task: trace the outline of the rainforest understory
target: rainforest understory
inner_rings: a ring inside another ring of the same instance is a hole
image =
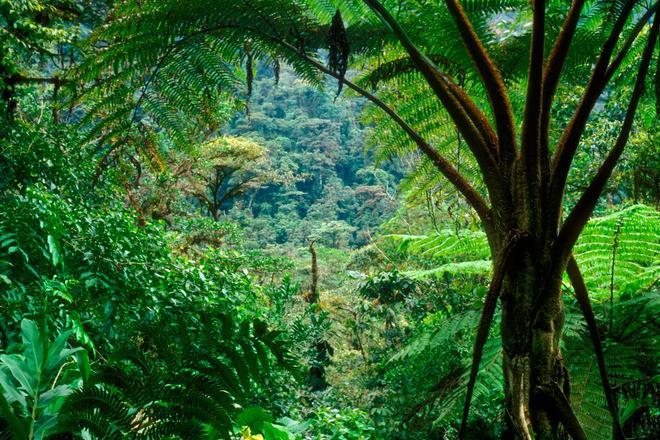
[[[658,2],[653,0],[472,0],[0,0],[0,439],[469,440],[660,439],[660,62]]]

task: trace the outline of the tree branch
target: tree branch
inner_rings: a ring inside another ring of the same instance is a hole
[[[540,184],[541,180],[540,169],[540,126],[541,106],[543,91],[544,31],[545,33],[545,0],[532,0],[533,12],[533,23],[527,86],[522,133],[522,156],[527,184],[525,187],[528,192],[527,197],[530,212],[533,216],[538,214],[540,203]],[[531,224],[535,226],[538,222],[532,219]]]
[[[484,139],[480,131],[460,101],[472,101],[465,93],[459,100],[449,87],[449,78],[425,55],[415,45],[392,15],[376,0],[364,0],[385,25],[389,27],[394,33],[407,52],[419,71],[425,78],[428,84],[438,97],[465,139],[476,159],[492,198],[499,199],[505,197],[495,157],[497,145],[496,139]],[[456,85],[453,92],[461,89]]]
[[[589,297],[587,288],[574,256],[571,254],[567,264],[566,271],[573,287],[578,304],[587,324],[591,339],[593,344],[600,375],[609,410],[612,417],[614,428],[615,440],[623,440],[624,438],[618,414],[618,410],[616,402],[606,369],[602,345],[591,303]]]
[[[220,29],[232,27],[225,25],[220,25],[202,29],[183,37],[175,42],[161,55],[152,71],[151,71],[143,85],[140,95],[133,108],[132,114],[124,135],[120,141],[110,147],[102,156],[97,165],[92,185],[95,186],[103,171],[112,153],[123,145],[127,141],[133,126],[137,121],[138,112],[151,84],[155,81],[158,74],[165,64],[168,58],[173,55],[178,48],[197,36],[203,35]]]
[[[487,293],[485,299],[473,349],[471,369],[467,388],[462,417],[461,426],[458,438],[462,440],[465,436],[470,406],[475,384],[484,347],[487,341],[490,328],[500,293],[502,282],[512,254],[517,245],[523,237],[517,233],[512,233],[494,264],[493,276]]]
[[[554,223],[553,228],[559,220],[558,216],[568,173],[573,159],[590,114],[598,98],[610,80],[605,76],[610,59],[627,20],[637,0],[628,0],[613,27],[594,68],[585,92],[571,120],[563,133],[556,150],[551,167],[550,197],[549,206],[550,211],[549,216]]]
[[[68,83],[68,81],[57,76],[51,77],[27,77],[19,75],[15,75],[6,79],[4,82],[11,85],[16,84],[24,84],[33,83],[52,84],[57,85],[64,84]]]
[[[608,67],[605,75],[608,80],[612,78],[615,72],[619,67],[635,41],[647,23],[656,12],[658,7],[658,2],[656,1],[638,21],[615,58]]]
[[[574,0],[564,22],[561,30],[554,44],[546,64],[543,74],[543,94],[541,111],[540,148],[542,183],[547,184],[546,180],[549,178],[549,129],[551,114],[551,108],[564,64],[567,57],[585,0]]]
[[[515,157],[516,153],[515,127],[511,103],[503,80],[499,70],[492,61],[464,11],[458,0],[444,0],[457,25],[459,32],[469,54],[475,65],[484,85],[494,114],[497,131],[499,152],[503,157],[505,163],[511,163]]]
[[[565,221],[553,246],[558,248],[553,251],[564,258],[568,255],[578,237],[588,220],[613,170],[617,164],[626,145],[632,128],[637,107],[643,93],[645,80],[658,36],[658,31],[660,20],[655,20],[648,38],[642,57],[633,91],[619,135],[614,145],[593,179]]]
[[[349,80],[333,72],[325,66],[316,60],[301,52],[291,44],[281,40],[277,40],[280,44],[287,48],[325,74],[331,76],[370,101],[382,110],[402,129],[408,134],[418,147],[432,162],[436,167],[454,186],[467,200],[469,204],[473,207],[483,222],[488,226],[491,220],[490,209],[484,199],[478,193],[456,169],[452,164],[443,157],[429,144],[406,122],[390,107],[376,96]]]
[[[263,38],[267,38],[287,49],[297,56],[309,63],[323,73],[343,82],[348,87],[367,99],[385,112],[398,125],[408,134],[422,152],[426,155],[449,182],[461,193],[476,212],[487,229],[492,228],[491,212],[487,202],[447,159],[442,156],[388,105],[371,93],[349,80],[333,72],[321,63],[309,56],[300,49],[278,37],[264,34],[262,30],[243,26],[220,24],[220,25],[204,29],[191,34],[176,42],[159,60],[159,65],[181,43],[201,34],[214,32],[223,29],[243,29],[254,33]],[[100,169],[112,151],[105,154],[97,168]],[[150,80],[156,75],[154,71]],[[140,97],[144,96],[144,92]]]

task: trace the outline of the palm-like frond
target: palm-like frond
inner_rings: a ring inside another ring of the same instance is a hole
[[[588,224],[574,249],[576,257],[585,273],[585,279],[590,292],[597,300],[609,297],[611,292],[615,291],[619,294],[646,291],[655,285],[660,278],[660,213],[653,208],[637,205],[603,217],[592,219]]]
[[[93,382],[72,394],[66,401],[62,410],[60,431],[78,433],[85,429],[97,438],[125,438],[130,435],[136,438],[212,438],[216,435],[228,436],[233,431],[233,420],[241,406],[249,403],[255,386],[265,380],[273,366],[292,367],[287,351],[277,331],[269,330],[263,322],[256,320],[237,322],[227,315],[216,315],[218,330],[204,347],[196,345],[178,347],[182,350],[177,354],[172,353],[171,341],[164,341],[156,334],[144,333],[145,342],[153,346],[145,352],[131,351],[122,354],[119,361],[104,366],[95,374]]]

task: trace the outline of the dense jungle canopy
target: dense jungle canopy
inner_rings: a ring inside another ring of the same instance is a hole
[[[660,439],[660,63],[658,1],[651,0],[0,0],[0,439],[146,439],[341,440],[391,439],[622,440]]]

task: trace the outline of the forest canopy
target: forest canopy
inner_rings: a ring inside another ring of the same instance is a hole
[[[660,292],[660,82],[658,1],[634,0],[557,1],[419,0],[0,0],[0,437],[10,439],[241,439],[245,440],[480,439],[534,440],[659,438]]]

